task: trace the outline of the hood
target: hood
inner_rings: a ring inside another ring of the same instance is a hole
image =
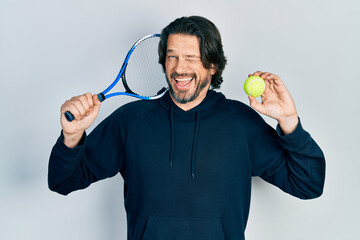
[[[175,142],[174,141],[175,137],[174,124],[174,117],[179,117],[189,119],[194,119],[194,123],[195,125],[193,139],[191,159],[191,176],[194,180],[195,176],[195,157],[197,142],[198,132],[200,121],[200,116],[204,117],[211,113],[211,112],[216,106],[218,102],[225,99],[225,96],[221,93],[209,90],[205,98],[200,104],[193,108],[187,111],[183,110],[176,105],[171,98],[168,90],[164,96],[157,100],[160,106],[165,109],[169,112],[170,132],[171,140],[170,138],[171,146],[169,160],[169,167],[172,168],[173,164],[173,159]]]
[[[170,96],[170,94],[168,90],[164,95],[164,96],[157,100],[162,107],[170,112],[172,107],[173,107],[174,114],[177,116],[193,116],[198,112],[202,111],[201,112],[206,114],[211,112],[211,110],[215,107],[218,102],[225,99],[225,96],[221,93],[211,90],[210,89],[207,93],[206,97],[204,99],[200,104],[193,108],[187,111],[185,111],[178,107],[173,101]]]

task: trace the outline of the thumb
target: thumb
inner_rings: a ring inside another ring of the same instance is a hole
[[[256,98],[252,96],[248,96],[250,102],[250,106],[256,110],[257,111],[261,113],[264,113],[264,106],[260,103],[258,102]]]
[[[97,118],[98,114],[100,110],[101,105],[101,101],[98,98],[97,94],[95,94],[92,96],[93,106],[93,110],[92,114],[94,118]]]
[[[101,101],[99,99],[97,94],[94,94],[92,97],[93,101],[95,106],[98,107],[101,105]]]

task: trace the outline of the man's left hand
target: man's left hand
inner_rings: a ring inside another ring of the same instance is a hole
[[[280,78],[280,77],[272,73],[266,72],[258,71],[253,74],[249,74],[249,77],[254,75],[259,76],[265,81],[266,85],[265,91],[261,96],[262,103],[258,102],[255,97],[249,96],[250,106],[262,114],[266,115],[277,120],[282,131],[286,134],[288,134],[294,131],[298,123],[298,117],[294,101],[292,97]]]

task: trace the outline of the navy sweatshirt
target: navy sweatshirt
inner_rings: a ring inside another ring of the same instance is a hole
[[[252,109],[241,102],[227,99],[220,93],[210,90],[202,103],[189,111],[183,111],[173,103],[168,93],[158,100],[132,102],[119,108],[95,128],[88,136],[84,135],[79,145],[72,149],[66,147],[60,136],[51,153],[49,164],[48,183],[50,189],[64,195],[76,190],[86,188],[92,183],[115,175],[120,172],[124,180],[124,197],[127,216],[129,240],[243,240],[249,212],[252,176],[258,176],[288,193],[302,199],[316,198],[322,194],[325,175],[325,161],[322,151],[311,137],[302,127],[300,121],[294,132],[284,136],[279,128],[273,129]]]

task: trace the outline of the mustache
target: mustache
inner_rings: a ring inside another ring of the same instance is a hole
[[[183,77],[189,77],[196,78],[196,74],[194,73],[185,73],[179,74],[176,72],[172,73],[170,76],[170,78]]]

